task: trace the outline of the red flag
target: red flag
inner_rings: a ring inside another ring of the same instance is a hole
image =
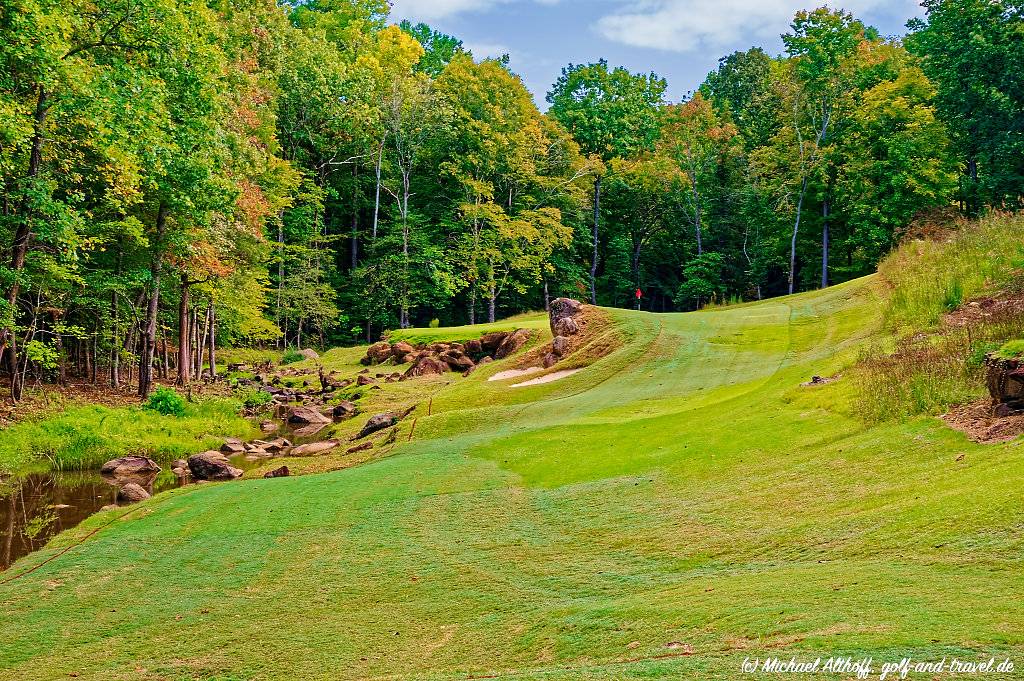
[[[638,288],[636,291],[636,297],[638,300],[642,298],[643,294],[642,290]]]

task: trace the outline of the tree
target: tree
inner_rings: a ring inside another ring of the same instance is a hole
[[[616,157],[624,158],[652,148],[658,134],[658,106],[662,103],[667,82],[654,74],[634,74],[621,67],[609,70],[606,60],[586,65],[567,65],[547,96],[551,115],[569,131],[585,153],[605,163]],[[591,262],[590,291],[591,303],[596,304],[596,280],[599,257],[599,229],[602,169],[595,163],[594,186],[593,257]]]

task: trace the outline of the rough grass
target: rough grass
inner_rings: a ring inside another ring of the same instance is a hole
[[[14,472],[28,465],[46,461],[51,468],[61,470],[78,470],[98,467],[111,458],[133,454],[147,455],[161,461],[168,461],[219,445],[227,435],[242,436],[253,433],[253,425],[239,416],[240,406],[236,400],[214,398],[195,403],[187,403],[183,417],[166,416],[136,407],[73,406],[59,415],[16,424],[0,432],[0,471]]]
[[[1024,315],[1017,306],[980,316],[966,325],[943,324],[943,318],[978,296],[1019,295],[1024,257],[1024,215],[998,215],[972,223],[964,223],[958,230],[946,233],[941,241],[910,241],[895,252],[880,266],[880,274],[891,289],[883,312],[888,328],[893,331],[895,340],[885,338],[866,350],[852,378],[860,385],[859,400],[861,414],[875,421],[907,418],[922,414],[940,414],[954,405],[967,403],[985,396],[983,359],[986,352],[999,349],[1007,340],[1018,338],[1024,325]]]
[[[15,575],[72,546],[68,552],[0,588],[0,677],[15,679],[282,679],[511,677],[517,679],[738,679],[744,657],[870,655],[876,660],[1024,658],[1024,580],[1019,489],[1024,480],[1024,451],[1012,443],[982,447],[931,418],[871,426],[858,413],[855,382],[844,379],[819,387],[800,387],[813,375],[842,375],[881,331],[881,299],[863,280],[822,292],[680,316],[609,311],[619,342],[589,368],[561,381],[515,391],[485,378],[514,359],[472,374],[393,384],[371,395],[433,396],[429,417],[424,405],[401,427],[390,455],[348,470],[320,475],[197,486],[163,493],[127,515],[101,513],[4,574]],[[323,359],[340,371],[356,371],[359,350],[338,350]]]

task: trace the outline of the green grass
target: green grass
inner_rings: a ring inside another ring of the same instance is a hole
[[[25,467],[45,462],[52,468],[60,470],[78,470],[98,467],[110,459],[131,454],[146,455],[163,462],[219,446],[225,436],[243,436],[253,433],[253,425],[239,416],[239,403],[234,400],[216,398],[194,403],[186,403],[183,416],[165,416],[150,410],[134,407],[77,406],[69,408],[59,415],[38,420],[18,423],[0,432],[0,471],[15,472]]]
[[[863,279],[822,292],[691,314],[656,315],[609,309],[616,341],[610,352],[570,378],[521,390],[486,378],[516,361],[499,362],[466,378],[454,375],[385,386],[367,397],[370,410],[392,398],[421,405],[403,425],[391,455],[336,473],[189,487],[159,495],[125,517],[103,512],[15,565],[1,580],[74,547],[33,572],[0,587],[0,678],[21,679],[289,679],[389,678],[458,679],[488,674],[523,679],[737,679],[747,656],[872,655],[876,660],[1009,657],[1024,664],[1024,560],[1023,450],[1014,443],[982,447],[928,417],[872,426],[860,417],[853,380],[801,388],[811,376],[843,373],[883,328],[877,285]],[[344,373],[358,370],[359,348],[327,352],[323,362]],[[665,647],[674,640],[693,646],[693,656]],[[443,330],[415,331],[405,337],[448,337]]]

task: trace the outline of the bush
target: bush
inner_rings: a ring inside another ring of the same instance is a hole
[[[147,410],[156,412],[165,416],[171,416],[180,417],[184,415],[185,411],[185,400],[171,388],[163,387],[158,387],[151,395],[149,399],[142,408]]]
[[[306,358],[296,349],[292,348],[288,348],[284,353],[281,360],[281,364],[284,365],[291,364],[303,361]]]
[[[235,391],[236,397],[241,400],[244,406],[249,409],[256,409],[264,406],[272,402],[273,398],[271,394],[263,390],[252,387],[246,387]]]

